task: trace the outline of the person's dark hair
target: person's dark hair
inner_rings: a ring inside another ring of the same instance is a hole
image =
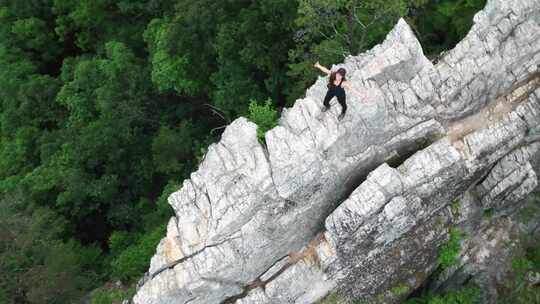
[[[336,74],[338,73],[342,75],[342,81],[346,81],[346,76],[345,78],[346,73],[346,69],[344,68],[339,68],[337,71],[333,72],[331,72],[329,79],[329,81],[327,87],[330,88],[333,86],[334,86],[334,82],[336,78]]]

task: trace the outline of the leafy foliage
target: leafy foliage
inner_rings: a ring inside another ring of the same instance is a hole
[[[269,93],[277,100],[284,99],[281,89],[288,85],[286,75],[287,50],[293,46],[291,35],[293,22],[296,11],[296,2],[285,0],[256,2],[251,3],[246,1],[226,2],[205,0],[196,2],[184,1],[178,3],[174,15],[152,20],[144,34],[144,38],[149,47],[152,67],[152,80],[161,92],[173,90],[180,94],[207,98],[229,118],[244,114],[250,98],[261,99]]]
[[[417,33],[427,55],[433,55],[445,50],[451,48],[466,35],[472,25],[473,15],[485,6],[486,0],[441,0],[439,1],[427,1],[421,8],[416,11],[413,25]]]
[[[154,255],[156,246],[165,234],[167,225],[163,224],[148,234],[137,236],[131,236],[128,234],[113,234],[111,237],[111,247],[118,252],[121,248],[121,253],[113,259],[111,263],[112,269],[112,276],[125,281],[134,280],[144,274],[148,267],[151,257]],[[134,240],[134,242],[129,242],[130,246],[126,246],[127,242]]]
[[[249,119],[254,122],[258,125],[257,132],[257,136],[259,141],[264,142],[264,134],[273,127],[277,125],[278,114],[276,110],[272,106],[271,100],[267,99],[263,105],[259,105],[256,100],[252,99],[249,106]]]
[[[408,292],[410,288],[406,285],[399,285],[390,289],[390,291],[393,295],[398,296],[402,295]]]
[[[132,284],[129,288],[125,289],[126,288],[120,288],[116,287],[110,288],[106,288],[102,287],[97,289],[92,292],[91,297],[90,304],[112,304],[121,303],[125,299],[129,298],[135,294],[135,290],[136,284]]]
[[[513,303],[517,304],[534,303],[540,303],[540,287],[531,284],[528,279],[530,275],[534,275],[540,273],[540,242],[536,241],[522,253],[514,257],[512,263],[513,279],[506,282],[504,287],[501,290],[500,303],[507,304]]]
[[[464,238],[465,234],[456,228],[451,228],[449,232],[450,236],[448,240],[441,246],[438,258],[439,265],[443,269],[456,265],[458,261],[457,256],[461,249],[460,241]]]
[[[0,217],[0,283],[0,303],[66,303],[73,299],[81,297],[86,290],[96,285],[102,277],[104,267],[103,262],[102,251],[94,245],[83,246],[73,239],[63,242],[58,239],[62,233],[61,228],[65,224],[65,220],[47,208],[39,208],[28,214],[24,213],[25,202],[19,197],[11,197],[1,200]]]

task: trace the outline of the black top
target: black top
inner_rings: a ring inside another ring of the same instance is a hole
[[[338,99],[345,98],[345,91],[343,87],[341,85],[343,81],[343,78],[337,86],[332,83],[332,84],[329,89],[329,93],[332,95],[335,95]]]
[[[335,96],[337,97],[338,101],[341,105],[342,107],[342,111],[341,115],[345,114],[347,108],[344,88],[341,85],[343,81],[343,79],[342,78],[340,82],[337,86],[332,83],[332,84],[328,86],[328,90],[324,99],[323,104],[327,110],[330,106],[329,101]]]

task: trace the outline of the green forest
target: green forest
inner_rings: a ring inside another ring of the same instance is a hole
[[[133,293],[135,284],[147,269],[158,242],[165,234],[165,225],[173,212],[166,200],[197,167],[209,144],[218,141],[222,130],[237,117],[244,116],[270,127],[274,125],[281,109],[292,105],[321,74],[312,65],[317,61],[326,66],[341,63],[346,55],[356,55],[381,42],[400,17],[404,18],[416,33],[428,58],[435,60],[441,52],[452,48],[470,29],[473,15],[485,5],[485,0],[292,0],[251,1],[243,0],[209,1],[205,0],[0,0],[0,263],[0,303],[75,303],[88,296],[93,303],[112,303]]]

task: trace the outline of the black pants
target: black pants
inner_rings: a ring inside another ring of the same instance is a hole
[[[329,101],[335,96],[336,96],[331,90],[328,90],[324,99],[323,104],[326,108],[329,108],[330,106]],[[342,111],[341,114],[344,115],[347,109],[346,101],[346,97],[344,95],[342,96],[337,96],[337,97],[338,101],[342,107]]]

